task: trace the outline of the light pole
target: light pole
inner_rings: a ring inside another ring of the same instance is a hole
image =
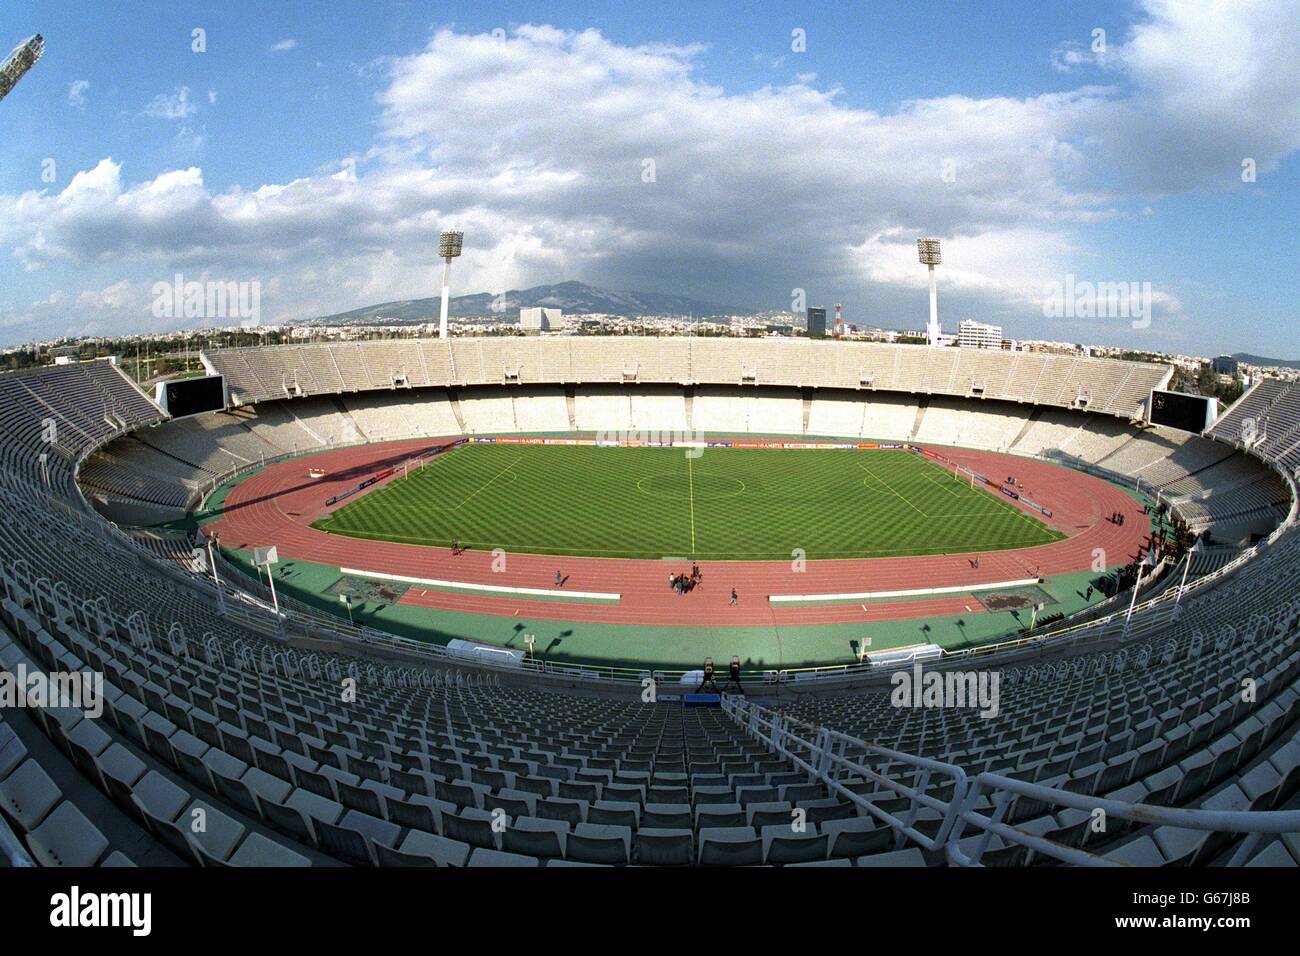
[[[211,536],[205,536],[207,541],[207,549],[209,560],[209,564],[214,582],[220,592],[220,582],[214,556],[214,544],[219,543],[219,534],[215,533]]]
[[[277,622],[280,620],[278,601],[274,585],[273,568],[272,566],[278,562],[278,549],[274,546],[256,548],[254,552],[254,563],[265,568],[268,578],[268,582]]]
[[[937,293],[935,266],[941,264],[940,240],[936,238],[917,238],[919,262],[928,266],[930,301],[930,316],[927,331],[928,345],[938,346],[941,333],[938,316]]]
[[[444,267],[441,291],[441,303],[439,329],[439,339],[446,339],[448,335],[449,277],[452,259],[461,256],[463,240],[463,232],[455,231],[445,231],[440,234],[438,250],[439,256],[444,259]]]
[[[37,34],[25,40],[13,49],[9,55],[0,65],[0,100],[4,99],[17,83],[44,54],[45,42],[42,36]]]
[[[224,595],[218,575],[214,552],[214,545],[219,546],[219,535],[214,532],[212,536],[206,536],[209,563],[216,591],[217,609],[219,614],[224,615],[226,609]]]

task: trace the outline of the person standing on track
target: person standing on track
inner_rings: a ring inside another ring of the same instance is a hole
[[[560,570],[557,570],[555,574],[555,586],[558,587],[562,586],[563,580],[562,574]]]
[[[729,606],[735,606],[738,600],[738,596],[736,591],[734,587],[732,587],[730,595],[730,599]]]

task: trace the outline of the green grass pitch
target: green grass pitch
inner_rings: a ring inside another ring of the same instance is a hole
[[[997,550],[1042,545],[1064,536],[990,492],[969,485],[936,464],[904,450],[709,449],[693,459],[682,449],[487,444],[470,444],[443,455],[313,523],[315,528],[355,537],[447,547],[457,537],[465,547],[480,550],[645,559],[675,556],[707,560],[789,560],[798,548],[810,559],[882,557]]]

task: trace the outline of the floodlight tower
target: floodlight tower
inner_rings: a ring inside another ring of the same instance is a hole
[[[20,43],[0,65],[0,101],[4,98],[23,76],[44,54],[45,42],[42,36],[37,34]]]
[[[937,295],[935,266],[941,263],[940,240],[936,238],[918,238],[917,242],[919,261],[928,266],[930,297],[930,314],[927,335],[929,345],[934,346],[939,344],[941,333],[938,316]]]
[[[461,256],[463,237],[463,232],[455,231],[445,231],[440,234],[438,252],[439,256],[443,258],[445,263],[442,282],[440,319],[439,328],[439,338],[446,339],[448,335],[449,281],[449,276],[452,259]]]

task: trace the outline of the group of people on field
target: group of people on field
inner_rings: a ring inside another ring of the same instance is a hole
[[[680,595],[684,595],[693,590],[702,583],[702,572],[697,563],[693,563],[690,573],[670,574],[669,578],[670,588]]]
[[[693,562],[689,573],[678,573],[669,575],[670,588],[680,596],[686,595],[702,584],[702,571],[697,563]],[[451,550],[453,555],[461,555],[466,549],[458,537],[451,541]],[[555,584],[557,588],[562,587],[567,580],[567,576],[558,569],[555,573]],[[734,606],[738,603],[738,595],[734,587],[730,593],[729,605]]]

